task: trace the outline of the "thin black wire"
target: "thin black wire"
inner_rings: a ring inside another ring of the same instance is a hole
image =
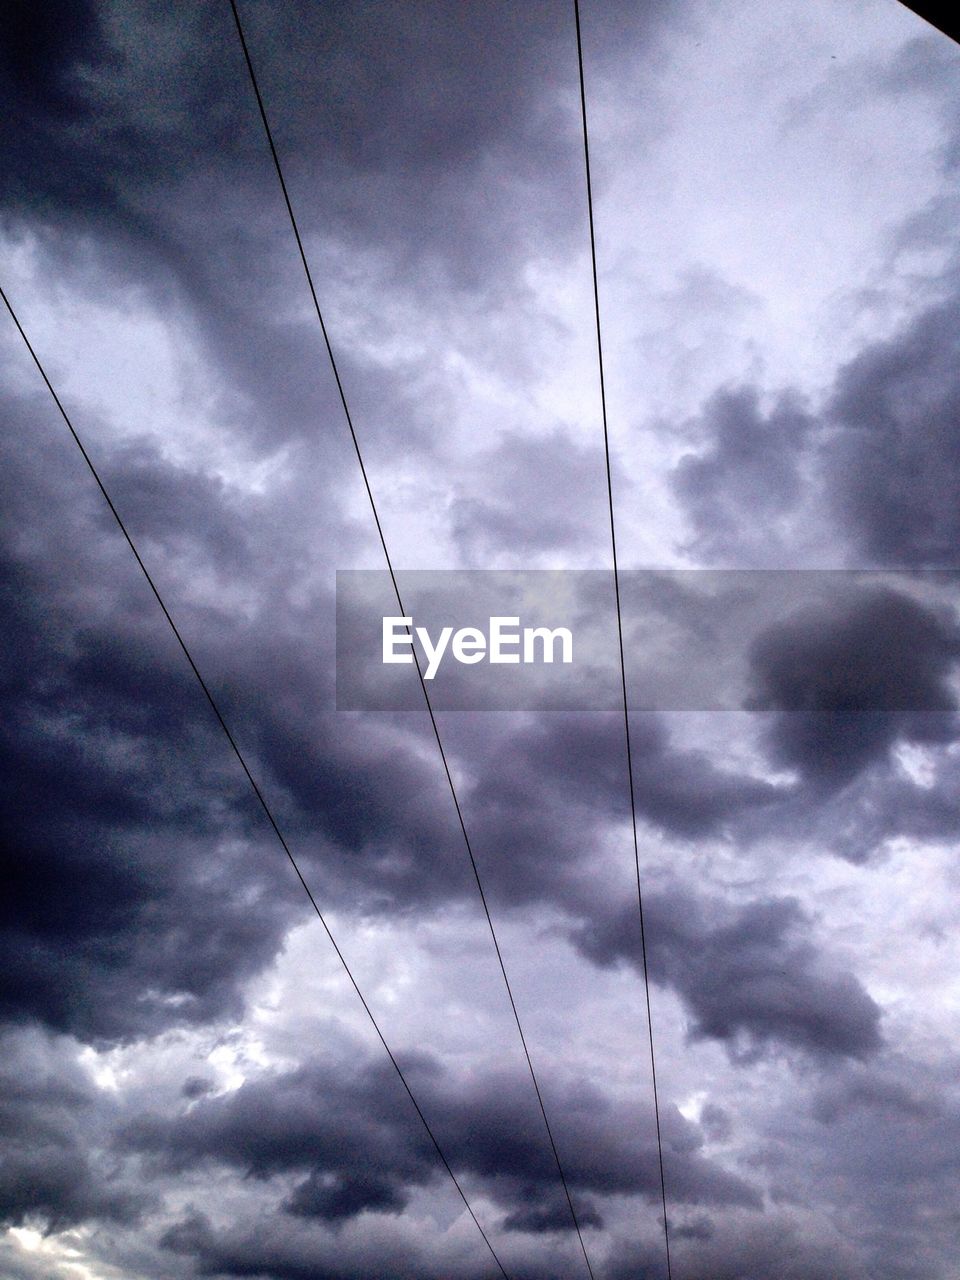
[[[401,1068],[360,988],[303,875],[273,815],[271,810],[215,700],[137,549],[94,464],[75,429],[4,291],[0,286],[0,296],[82,456],[93,477],[200,686],[270,825],[285,853],[405,1090],[433,1145],[437,1154],[505,1280],[509,1277],[468,1200],[432,1129],[414,1095]]]
[[[618,558],[616,540],[611,461],[605,388],[595,233],[587,119],[582,41],[579,0],[574,0],[585,169],[600,391],[616,609],[627,765],[636,873],[637,895],[650,1062],[651,1068],[667,1272],[667,1280],[672,1280],[672,1276],[666,1191],[656,1069],[641,878],[636,804],[629,719]]]
[[[241,46],[272,158],[334,377],[393,588],[401,616],[406,616],[397,580],[340,375],[321,309],[296,218],[286,184],[236,2],[229,0]],[[546,1131],[587,1269],[592,1280],[594,1275],[553,1134],[511,986],[453,779],[417,653],[412,649],[420,684],[475,880]]]

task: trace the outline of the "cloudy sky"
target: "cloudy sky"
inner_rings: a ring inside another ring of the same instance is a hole
[[[958,607],[953,575],[960,542],[960,49],[894,0],[583,0],[582,17],[620,564],[629,569],[772,570],[774,611],[744,641],[746,690],[735,705],[637,708],[631,738],[674,1277],[686,1280],[955,1280],[960,1182]],[[336,710],[335,572],[382,567],[381,550],[226,1],[53,0],[5,6],[0,49],[0,280],[238,741],[438,1141],[511,1280],[586,1276],[428,718],[422,711]],[[0,939],[0,1273],[11,1280],[171,1280],[200,1276],[301,1280],[480,1280],[500,1273],[443,1167],[10,318],[2,314],[3,899]],[[610,554],[572,6],[564,0],[244,0],[241,12],[389,547],[401,569],[609,569]],[[662,1280],[666,1273],[622,717],[583,710],[442,712],[439,725],[588,1256],[597,1280]],[[842,588],[812,602],[790,593],[814,568]],[[628,668],[637,669],[645,639],[627,625]],[[708,629],[695,679],[711,671]]]

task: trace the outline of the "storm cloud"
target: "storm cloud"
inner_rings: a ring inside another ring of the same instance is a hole
[[[957,611],[942,571],[957,568],[957,291],[952,209],[960,78],[955,51],[896,3],[725,6],[584,3],[582,13],[613,491],[621,569],[910,570],[885,582],[846,578],[829,602],[800,610],[788,590],[758,633],[734,594],[703,614],[698,663],[657,700],[632,679],[662,635],[626,626],[632,780],[621,712],[442,712],[438,726],[597,1280],[665,1275],[660,1166],[646,1040],[635,873],[642,879],[666,1195],[676,1276],[948,1280],[954,1267],[957,1166],[956,1033]],[[226,2],[164,10],[136,0],[5,5],[0,40],[0,280],[157,583],[471,1202],[515,1280],[586,1273],[426,714],[336,710],[334,583],[338,568],[382,568],[382,553]],[[12,325],[3,327],[0,540],[2,845],[0,1270],[13,1277],[212,1275],[271,1279],[488,1276],[491,1261],[375,1038],[205,700]],[[610,538],[572,9],[557,3],[243,3],[239,6],[391,556],[404,569],[593,568],[609,597]],[[745,699],[715,715],[700,696],[728,678],[720,636],[744,642]],[[696,591],[665,581],[661,600],[689,621]]]
[[[758,901],[732,914],[719,903],[698,901],[686,892],[648,896],[644,905],[645,930],[649,937],[647,954],[650,977],[675,986],[693,1016],[689,1035],[723,1041],[733,1054],[754,1055],[770,1047],[799,1048],[817,1056],[864,1057],[881,1046],[880,1009],[852,974],[825,963],[826,959],[803,935],[810,926],[796,900]],[[609,918],[583,927],[575,936],[584,953],[598,964],[609,965],[625,961],[642,971],[640,926],[635,902]]]

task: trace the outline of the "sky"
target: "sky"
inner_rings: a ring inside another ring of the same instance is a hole
[[[627,674],[639,680],[652,640],[694,625],[688,699],[668,690],[633,707],[631,745],[666,1197],[675,1280],[956,1280],[960,1139],[958,608],[960,452],[960,49],[895,0],[582,0],[582,26],[619,565],[663,604],[663,632],[627,614]],[[336,707],[336,572],[382,568],[382,551],[226,1],[52,0],[4,6],[0,54],[0,281],[250,766],[422,1111],[511,1280],[561,1280],[587,1275],[425,710]],[[362,1280],[484,1280],[497,1272],[12,321],[0,316],[3,862],[0,926],[0,1272],[6,1280]],[[610,570],[610,544],[573,10],[564,0],[240,0],[244,26],[391,556],[401,570]],[[663,1280],[667,1273],[622,714],[607,705],[438,711],[440,732],[591,1268],[598,1280]],[[731,643],[742,660],[737,698],[706,695]],[[741,606],[744,581],[766,583],[762,608]]]

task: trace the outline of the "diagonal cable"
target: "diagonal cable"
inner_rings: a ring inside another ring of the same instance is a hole
[[[614,587],[616,607],[626,755],[635,863],[641,950],[658,1156],[667,1280],[672,1280],[668,1216],[655,1056],[640,864],[636,802],[629,717],[618,556],[617,549],[610,447],[605,387],[594,216],[585,91],[583,52],[579,0],[574,0],[583,142],[598,364]]]
[[[46,373],[15,312],[1,286],[0,297],[5,305],[56,406],[94,479],[180,647],[261,808],[290,863],[379,1039],[444,1168],[448,1174],[504,1279],[509,1277],[467,1198],[404,1074],[357,982],[351,969],[322,913],[272,812],[214,698],[105,486],[94,464]]]
[[[237,6],[236,0],[229,0],[245,62],[275,169],[335,381],[401,617],[407,617],[359,443],[300,233]],[[594,1275],[546,1109],[497,936],[454,782],[416,650],[411,646],[427,710],[487,923],[551,1149],[588,1272],[592,1280]]]

